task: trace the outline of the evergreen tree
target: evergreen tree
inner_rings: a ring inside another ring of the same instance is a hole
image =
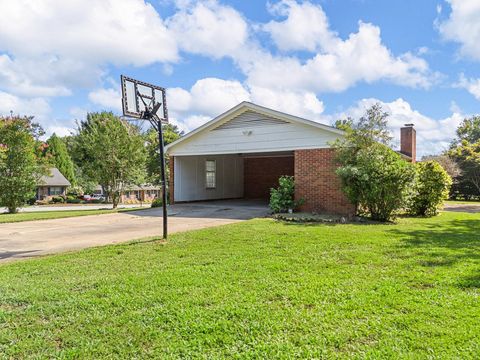
[[[47,141],[47,146],[45,147],[44,154],[47,159],[51,165],[55,167],[69,180],[72,185],[76,185],[76,180],[74,164],[69,154],[66,146],[63,140],[54,133]]]

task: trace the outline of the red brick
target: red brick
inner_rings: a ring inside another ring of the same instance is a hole
[[[244,197],[248,199],[268,199],[270,195],[270,188],[278,186],[278,179],[283,175],[294,176],[294,156],[286,156],[284,157],[266,157],[250,158],[246,157],[244,160]]]
[[[348,200],[341,190],[341,182],[335,172],[337,165],[335,162],[335,149],[313,149],[311,150],[296,150],[294,153],[294,172],[296,188],[294,197],[298,200],[303,198],[305,201],[300,210],[302,211],[348,215],[346,216],[354,215],[355,211],[355,207]]]

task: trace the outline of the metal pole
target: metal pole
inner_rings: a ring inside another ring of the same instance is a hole
[[[167,239],[168,232],[167,229],[167,205],[166,182],[165,164],[164,143],[163,136],[162,121],[155,115],[155,119],[157,122],[158,133],[159,145],[160,157],[161,173],[162,195],[163,220],[163,239]]]

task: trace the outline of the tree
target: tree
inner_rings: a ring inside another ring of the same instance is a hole
[[[474,116],[470,118],[464,119],[457,129],[457,136],[452,143],[448,155],[454,159],[458,164],[461,170],[461,174],[458,179],[459,180],[455,187],[455,191],[462,193],[463,197],[473,196],[480,197],[480,116]],[[473,194],[469,194],[473,188]]]
[[[36,144],[36,137],[40,135],[42,131],[38,124],[32,122],[32,117],[17,117],[0,118],[0,142],[1,146],[0,157],[0,206],[6,207],[10,213],[16,213],[19,207],[23,206],[27,201],[34,196],[37,182],[41,175],[45,173],[45,169],[37,157],[35,148]]]
[[[423,161],[416,164],[416,173],[413,185],[410,189],[410,195],[408,203],[408,212],[413,215],[420,216],[435,216],[445,200],[448,199],[450,189],[452,182],[451,178],[438,162],[432,160],[430,161]]]
[[[336,171],[342,182],[342,189],[351,202],[356,205],[358,213],[367,212],[373,220],[387,221],[393,219],[396,211],[402,208],[405,202],[406,189],[413,179],[414,172],[412,164],[405,161],[395,152],[388,147],[391,137],[387,127],[388,113],[384,112],[380,104],[375,104],[356,122],[350,122],[349,126],[345,128],[345,137],[338,140],[332,145],[336,150],[339,167]]]
[[[159,145],[158,133],[155,129],[150,129],[145,136],[146,140],[147,156],[146,168],[149,181],[156,184],[161,184],[161,170],[159,156],[159,150],[158,143]],[[164,145],[168,145],[183,136],[183,132],[175,125],[171,124],[167,124],[163,126]],[[168,157],[167,160],[167,164],[166,169],[168,173]],[[168,179],[168,175],[166,178]]]
[[[422,162],[429,161],[436,161],[448,174],[452,179],[452,180],[455,179],[460,176],[462,172],[457,162],[451,157],[447,154],[442,154],[438,155],[431,155],[423,156],[422,158]]]
[[[120,200],[120,196],[128,185],[142,182],[145,174],[145,155],[144,140],[140,133],[138,128],[119,118],[110,112],[88,113],[86,121],[82,121],[79,125],[74,147],[81,165],[84,174],[104,187],[107,195],[113,203],[113,208],[116,208]]]
[[[74,186],[76,185],[76,181],[74,164],[69,154],[66,146],[63,140],[54,133],[47,141],[43,151],[43,155],[51,165],[57,168],[70,182]]]

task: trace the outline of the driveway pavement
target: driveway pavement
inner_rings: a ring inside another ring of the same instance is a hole
[[[474,203],[470,204],[466,203],[464,204],[446,204],[444,208],[445,211],[461,212],[476,213],[480,213],[480,204],[478,203]]]
[[[27,222],[0,224],[0,262],[91,247],[128,241],[148,237],[161,235],[162,228],[161,208],[119,213]],[[173,205],[169,207],[169,233],[178,232],[215,226],[237,222],[256,217],[262,217],[268,214],[268,209],[266,205],[242,201],[219,201],[202,203]]]

